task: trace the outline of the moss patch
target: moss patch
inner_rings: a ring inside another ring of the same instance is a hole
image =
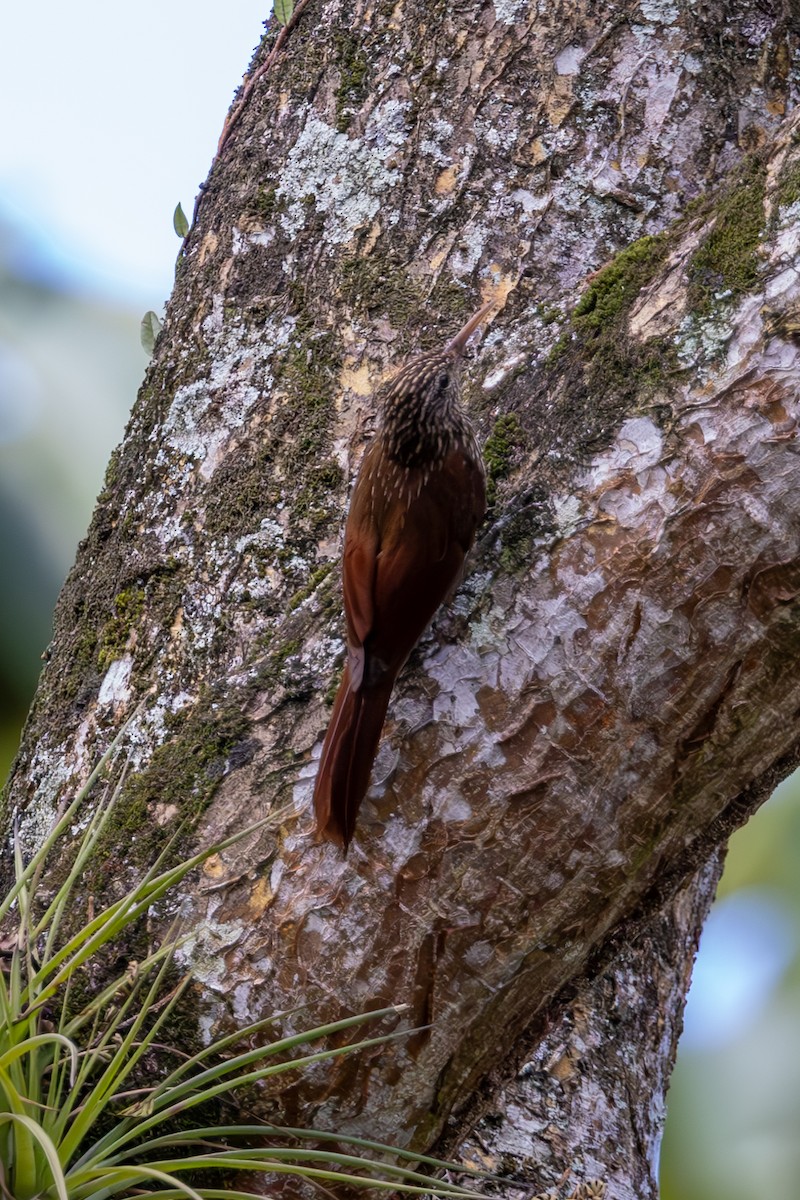
[[[244,698],[227,700],[225,705],[214,703],[206,696],[201,699],[192,713],[181,712],[168,718],[175,731],[174,736],[156,749],[144,770],[130,778],[118,800],[97,850],[96,868],[105,879],[109,870],[149,865],[178,828],[185,825],[190,832],[209,803],[224,775],[227,761],[234,749],[244,744],[249,722],[244,713]],[[175,847],[176,858],[181,851]]]
[[[751,155],[744,163],[731,184],[715,201],[714,208],[716,215],[713,226],[691,259],[688,270],[690,311],[699,318],[708,315],[719,299],[734,300],[757,286],[760,266],[759,253],[765,223],[764,208],[766,168],[759,156]]]
[[[644,399],[648,400],[662,383],[666,372],[677,368],[676,350],[670,339],[650,339],[643,342],[630,337],[627,326],[630,310],[642,290],[656,275],[668,252],[669,242],[666,234],[644,237],[625,249],[593,278],[570,318],[570,325],[551,352],[549,365],[553,366],[553,355],[558,347],[557,364],[563,371],[566,394],[559,399],[555,416],[555,435],[551,456],[559,457],[561,446],[575,440],[569,429],[580,431],[581,457],[599,448],[617,425],[621,411],[628,411]]]
[[[428,303],[432,312],[442,312],[447,314],[448,329],[455,325],[458,329],[458,323],[467,320],[476,309],[474,293],[455,282],[453,278],[443,272],[439,277],[431,292]],[[433,344],[435,345],[442,335],[434,331]]]
[[[90,624],[85,624],[80,630],[73,644],[69,647],[68,656],[69,667],[61,679],[62,694],[65,701],[73,700],[78,694],[82,686],[92,688],[97,666],[97,633]]]
[[[277,196],[277,190],[275,186],[266,187],[259,184],[252,205],[252,213],[266,222],[270,222],[281,206],[281,202]]]
[[[573,327],[580,333],[599,333],[608,328],[624,311],[630,307],[644,285],[652,279],[666,252],[666,237],[662,234],[643,237],[624,249],[607,265],[598,272],[574,309],[572,316]]]
[[[421,309],[423,302],[422,295],[404,267],[376,251],[364,257],[348,259],[343,265],[341,279],[341,296],[355,312],[372,313],[376,312],[385,313],[395,328],[407,323],[410,317]]]
[[[534,306],[533,314],[545,327],[564,319],[564,315],[559,307],[551,304],[540,302]]]
[[[500,528],[500,563],[503,570],[511,572],[519,571],[530,565],[536,542],[553,528],[548,487],[543,484],[526,490],[515,503],[513,511],[508,514]]]
[[[290,498],[295,519],[281,553],[288,557],[316,550],[316,543],[339,513],[332,496],[341,486],[342,472],[335,460],[327,457],[334,414],[333,394],[340,367],[340,348],[330,333],[319,334],[302,308],[295,339],[277,376],[275,394],[285,393],[279,400],[280,408],[262,441],[257,436],[246,441],[219,466],[207,509],[206,524],[210,533],[237,535],[257,528],[263,519],[274,516],[279,500]],[[303,485],[298,495],[291,494],[299,480]]]
[[[302,465],[320,453],[327,444],[333,418],[333,391],[340,355],[331,332],[316,336],[307,336],[293,346],[288,356],[282,380],[295,401],[291,422],[298,436],[286,441],[283,458],[292,467]]]
[[[519,419],[515,413],[508,413],[498,418],[484,447],[483,454],[487,478],[487,507],[493,508],[497,495],[497,484],[508,476],[515,450],[523,439],[523,431]]]
[[[227,457],[216,471],[215,487],[209,498],[206,514],[206,526],[211,534],[233,533],[257,529],[263,519],[273,513],[280,494],[280,487],[274,478],[276,450],[271,440],[248,442]]]
[[[346,111],[348,107],[358,104],[366,95],[366,85],[369,67],[369,60],[362,46],[356,37],[348,32],[339,35],[336,40],[336,47],[340,78],[339,86],[335,94],[336,112],[336,127],[339,132],[345,132],[349,127],[351,118]]]
[[[137,587],[124,590],[117,594],[114,600],[115,615],[105,626],[100,636],[97,663],[98,667],[103,670],[123,654],[132,628],[137,624],[143,611],[145,594],[143,589]]]
[[[800,201],[800,162],[795,160],[785,164],[778,178],[775,196],[775,217],[779,209],[788,207]]]
[[[313,572],[307,584],[293,595],[289,601],[287,607],[287,612],[291,612],[295,609],[309,597],[330,574],[332,570],[332,564],[326,564]]]

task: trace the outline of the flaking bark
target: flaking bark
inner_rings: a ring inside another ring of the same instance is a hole
[[[692,956],[727,835],[798,758],[800,502],[797,480],[800,128],[794,113],[798,41],[793,6],[735,3],[394,4],[311,0],[236,115],[197,209],[156,353],[56,614],[55,635],[8,794],[29,843],[141,700],[128,740],[136,769],[105,851],[106,879],[145,863],[186,818],[203,843],[276,808],[284,812],[278,830],[213,863],[182,904],[204,1028],[306,1003],[319,1020],[393,1001],[411,1004],[408,1027],[432,1024],[386,1052],[302,1079],[288,1095],[263,1098],[263,1113],[412,1145],[459,1148],[483,1109],[495,1118],[467,1148],[496,1163],[514,1129],[533,1149],[503,1164],[562,1196],[596,1178],[611,1197],[655,1196],[654,1150]],[[463,588],[423,641],[396,689],[375,778],[349,858],[311,841],[310,792],[343,644],[336,562],[347,490],[375,414],[374,389],[404,358],[451,335],[468,312],[493,295],[504,305],[466,373],[465,398],[485,441],[494,504]],[[521,1105],[515,1081],[522,1052],[538,1082]],[[653,1037],[640,1018],[646,996],[664,1027]],[[271,52],[272,30],[250,72]]]

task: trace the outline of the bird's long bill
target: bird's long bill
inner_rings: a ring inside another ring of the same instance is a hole
[[[446,351],[459,354],[463,353],[469,339],[484,319],[496,306],[496,302],[492,300],[483,305],[470,319],[449,343],[446,347]]]

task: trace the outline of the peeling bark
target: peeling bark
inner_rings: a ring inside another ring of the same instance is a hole
[[[264,1097],[264,1113],[424,1148],[438,1144],[495,1159],[509,1153],[530,1184],[564,1194],[597,1178],[611,1197],[655,1195],[655,1149],[693,951],[727,836],[763,796],[770,779],[799,761],[800,492],[797,487],[800,125],[795,113],[799,37],[793,5],[643,0],[640,4],[310,1],[240,108],[199,202],[156,353],[56,613],[55,635],[8,794],[30,842],[140,701],[128,739],[137,775],[126,788],[104,860],[112,878],[147,860],[186,819],[203,843],[279,808],[280,828],[214,861],[182,903],[202,1028],[307,1003],[320,1020],[390,1002],[411,1004],[408,1026],[431,1025],[373,1058],[322,1070],[280,1097]],[[349,858],[311,841],[310,792],[343,647],[336,561],[348,487],[376,413],[374,389],[403,359],[453,332],[465,314],[493,295],[503,307],[466,372],[465,398],[487,447],[493,505],[463,588],[425,637],[396,689],[375,774]],[[502,1117],[495,1126],[464,1141],[482,1109]],[[521,1052],[534,1067],[522,1082],[513,1073]],[[274,29],[257,52],[250,75],[271,51]]]

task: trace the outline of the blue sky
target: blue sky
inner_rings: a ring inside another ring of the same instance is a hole
[[[44,257],[90,290],[108,293],[144,308],[159,308],[170,291],[177,247],[171,215],[178,200],[190,216],[198,186],[207,175],[226,110],[259,41],[270,0],[229,0],[223,5],[202,0],[140,0],[133,6],[88,0],[67,4],[41,0],[33,5],[8,5],[3,12],[3,34],[0,46],[0,210],[33,233]]]

